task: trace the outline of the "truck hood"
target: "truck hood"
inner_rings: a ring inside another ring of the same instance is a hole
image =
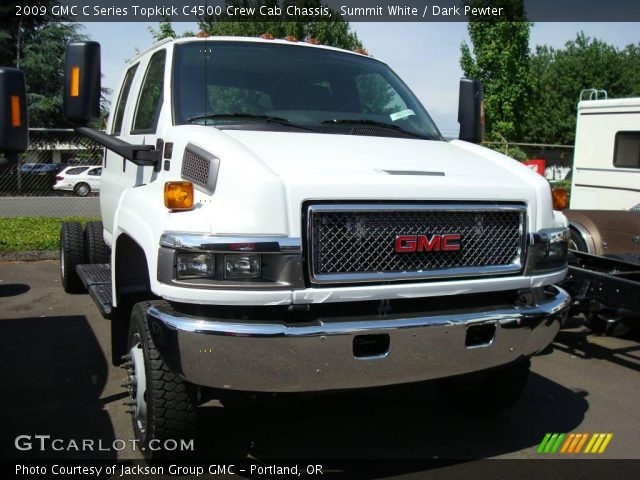
[[[549,185],[544,178],[513,159],[477,145],[455,140],[450,142],[415,139],[294,132],[223,130],[210,127],[190,125],[177,127],[166,140],[174,142],[174,151],[180,151],[190,142],[218,157],[221,165],[214,195],[202,194],[201,208],[193,213],[203,223],[209,223],[211,232],[220,234],[283,235],[301,237],[301,206],[308,201],[335,200],[345,202],[363,200],[395,202],[412,201],[517,202],[527,205],[529,232],[554,224]]]
[[[378,177],[388,185],[397,182],[404,185],[406,178],[389,179],[389,176],[400,177],[411,177],[409,182],[425,185],[440,185],[472,179],[475,186],[484,182],[504,184],[515,181],[507,166],[488,162],[478,155],[462,149],[455,144],[443,141],[329,134],[243,131],[231,130],[224,132],[248,148],[288,185],[303,182],[307,183],[327,180],[366,185]],[[518,182],[522,188],[523,180]]]

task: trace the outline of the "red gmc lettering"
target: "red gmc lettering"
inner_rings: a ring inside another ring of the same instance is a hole
[[[396,236],[395,245],[395,250],[398,252],[412,252],[416,251],[416,236],[410,235],[400,235]]]
[[[430,237],[426,235],[397,235],[395,241],[395,250],[400,253],[422,251],[457,251],[461,249],[461,234],[447,234],[443,235],[435,234]]]
[[[461,245],[460,241],[461,237],[459,234],[451,234],[447,235],[442,235],[442,250],[451,251],[457,251],[461,249]]]

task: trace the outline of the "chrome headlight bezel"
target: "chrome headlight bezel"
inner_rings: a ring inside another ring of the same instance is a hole
[[[568,256],[568,248],[570,237],[570,231],[568,227],[560,227],[540,230],[531,234],[530,239],[527,257],[527,273],[532,274],[562,270],[567,268]]]

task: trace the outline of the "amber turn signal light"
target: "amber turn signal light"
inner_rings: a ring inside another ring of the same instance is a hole
[[[14,127],[21,127],[21,110],[20,97],[17,95],[13,95],[10,97],[11,111],[11,125]]]
[[[553,208],[557,210],[562,210],[568,208],[568,193],[567,188],[557,187],[552,189]]]
[[[80,89],[80,67],[76,66],[71,66],[70,97],[78,97]]]
[[[193,183],[184,181],[175,181],[173,182],[166,182],[164,188],[164,203],[166,208],[176,211],[181,211],[193,209],[194,197]]]

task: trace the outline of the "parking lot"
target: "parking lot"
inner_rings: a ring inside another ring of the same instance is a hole
[[[525,394],[514,407],[495,416],[464,413],[444,403],[435,383],[327,395],[226,411],[214,402],[201,407],[201,422],[195,443],[197,456],[208,458],[307,458],[428,459],[539,458],[537,447],[547,432],[613,433],[613,438],[601,458],[640,458],[638,393],[640,389],[640,348],[637,337],[612,338],[595,335],[575,320],[556,339],[551,348],[533,359],[532,372]],[[101,318],[88,295],[67,295],[61,289],[57,261],[28,263],[12,262],[0,263],[0,412],[2,428],[2,458],[17,457],[13,439],[20,434],[48,434],[56,438],[91,438],[111,444],[113,440],[134,438],[124,404],[123,371],[109,365],[109,322]],[[64,457],[140,458],[138,451],[115,451],[85,453],[29,452],[29,457]]]

